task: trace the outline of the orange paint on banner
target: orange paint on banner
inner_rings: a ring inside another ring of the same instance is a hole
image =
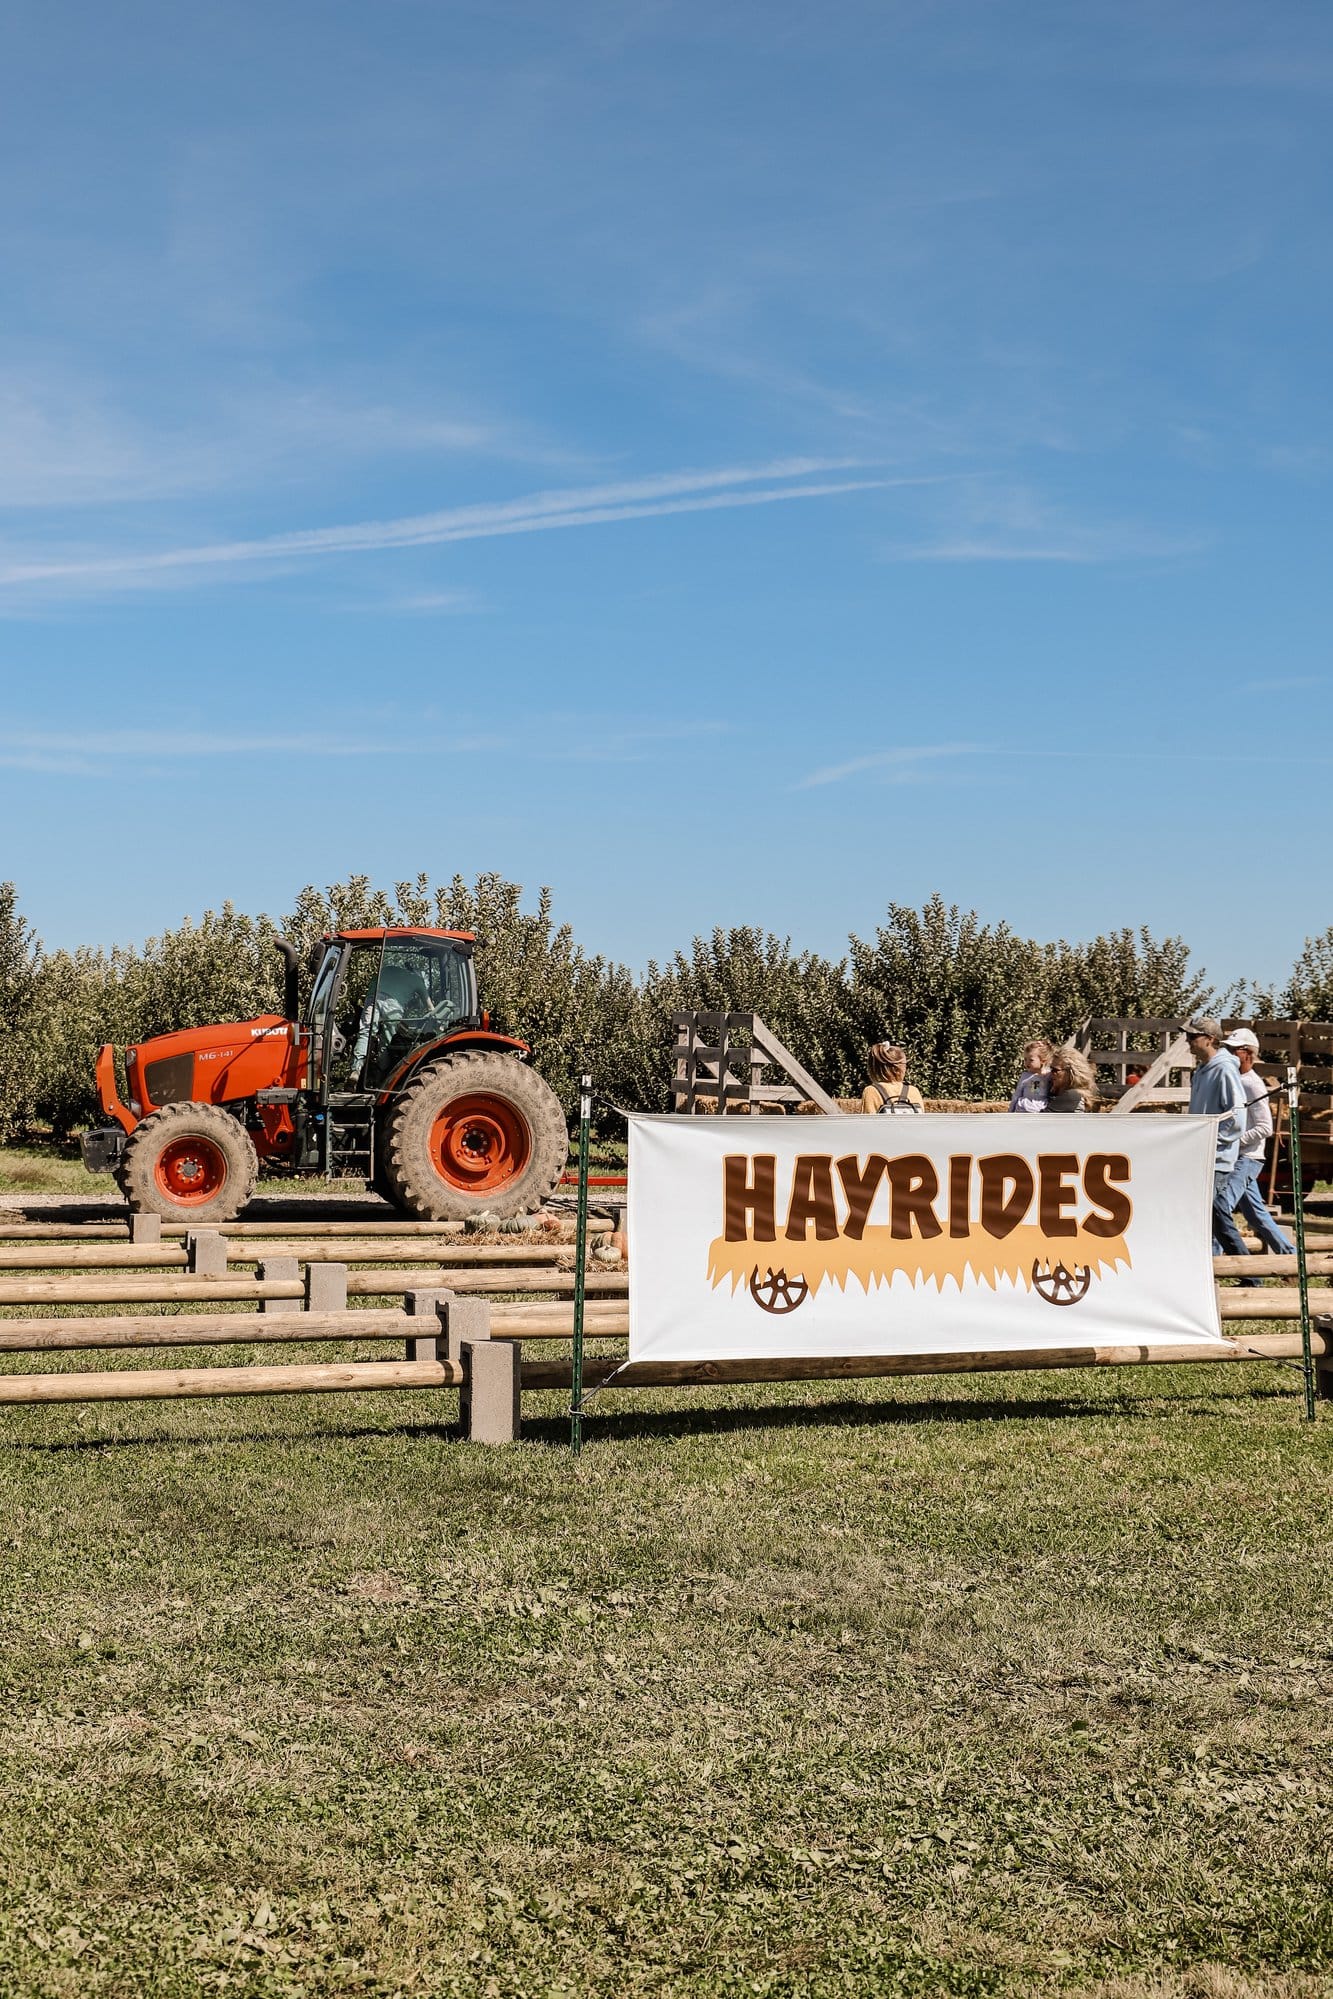
[[[1074,1236],[1048,1237],[1039,1225],[1025,1224],[1012,1229],[1001,1243],[981,1231],[967,1238],[941,1236],[905,1240],[884,1226],[867,1227],[859,1240],[842,1235],[835,1241],[780,1242],[777,1246],[758,1237],[733,1242],[720,1235],[710,1244],[709,1279],[715,1288],[728,1280],[733,1293],[753,1276],[779,1264],[790,1280],[803,1280],[813,1295],[828,1281],[844,1291],[852,1278],[868,1293],[903,1273],[914,1286],[932,1285],[941,1290],[949,1278],[961,1289],[965,1276],[994,1290],[1002,1277],[1031,1291],[1036,1278],[1059,1265],[1089,1269],[1095,1277],[1133,1264],[1125,1238],[1091,1234],[1081,1225]]]

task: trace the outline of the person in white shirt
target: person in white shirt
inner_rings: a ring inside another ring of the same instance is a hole
[[[1247,1221],[1267,1250],[1277,1254],[1295,1254],[1295,1247],[1273,1219],[1260,1193],[1260,1180],[1273,1125],[1267,1084],[1254,1068],[1260,1045],[1252,1029],[1241,1027],[1227,1035],[1222,1047],[1233,1056],[1240,1071],[1241,1086],[1246,1100],[1246,1126],[1240,1147],[1238,1164],[1246,1173],[1236,1203],[1236,1212]]]
[[[1044,1039],[1035,1039],[1025,1044],[1023,1069],[1013,1092],[1009,1108],[1011,1112],[1039,1112],[1045,1110],[1050,1092],[1050,1065],[1054,1051],[1051,1043]]]

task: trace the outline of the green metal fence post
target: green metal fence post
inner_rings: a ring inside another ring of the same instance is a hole
[[[589,1154],[589,1132],[591,1111],[592,1077],[586,1073],[580,1077],[577,1220],[570,1422],[572,1451],[577,1455],[582,1446],[583,1354],[585,1303],[585,1264],[587,1244]]]
[[[1303,1372],[1306,1419],[1316,1421],[1315,1378],[1312,1351],[1304,1220],[1302,1174],[1300,1143],[1298,1069],[1294,1066],[1287,1066],[1287,1085],[1299,1293]]]

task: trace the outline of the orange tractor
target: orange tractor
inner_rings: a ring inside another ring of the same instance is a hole
[[[463,1219],[483,1211],[501,1217],[536,1208],[553,1191],[567,1163],[569,1137],[559,1101],[527,1063],[528,1044],[492,1031],[488,1014],[479,1008],[471,933],[387,927],[327,935],[312,953],[313,986],[303,1020],[298,1006],[299,952],[287,939],[275,940],[286,964],[284,1014],[166,1034],[125,1050],[126,1103],[118,1091],[114,1048],[103,1046],[96,1061],[99,1097],[110,1122],[81,1136],[83,1159],[90,1171],[113,1173],[132,1209],[203,1224],[234,1218],[251,1198],[259,1170],[360,1176],[406,1213],[425,1219]]]

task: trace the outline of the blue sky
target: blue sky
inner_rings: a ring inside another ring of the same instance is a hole
[[[534,889],[545,880],[584,944],[640,964],[718,923],[758,922],[824,950],[934,890],[1043,939],[1141,922],[1185,934],[1216,978],[1281,976],[1306,935],[1333,922],[1328,870],[1329,351],[1333,13],[1323,4],[830,0],[828,5],[383,0],[190,8],[20,0],[6,12],[7,112],[0,130],[0,865],[49,943],[128,941],[222,901],[281,912],[303,881],[498,870]]]

